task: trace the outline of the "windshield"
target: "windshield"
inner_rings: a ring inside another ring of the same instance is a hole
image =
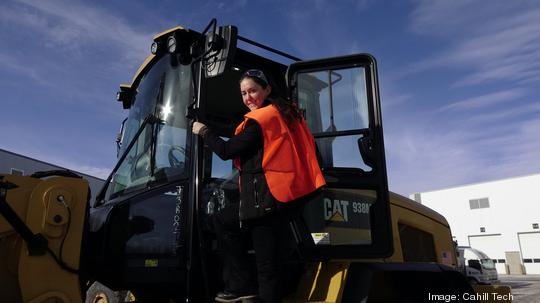
[[[495,263],[490,259],[481,259],[481,263],[483,268],[488,269],[495,269]]]
[[[189,66],[181,65],[170,55],[166,55],[153,66],[142,79],[136,90],[136,94],[126,122],[123,143],[119,155],[128,153],[112,177],[104,200],[110,200],[130,190],[145,187],[151,183],[159,184],[180,176],[186,173],[186,158],[187,130],[188,122],[185,116],[185,109],[191,97],[191,76]],[[143,126],[143,122],[148,115],[153,115],[163,121],[156,123],[147,123]],[[130,149],[126,150],[133,139],[137,140]],[[139,136],[135,138],[135,136],[142,126],[143,128]]]

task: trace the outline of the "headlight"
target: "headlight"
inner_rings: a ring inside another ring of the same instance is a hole
[[[174,53],[176,51],[177,47],[177,42],[174,36],[170,36],[167,40],[167,48],[169,52],[170,53]]]
[[[158,42],[153,42],[151,46],[151,53],[155,55],[156,53],[157,55],[158,49],[159,47]]]

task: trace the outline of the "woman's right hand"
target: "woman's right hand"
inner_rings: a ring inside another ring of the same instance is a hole
[[[193,123],[192,130],[193,134],[199,135],[201,132],[206,126],[205,124],[201,123],[196,121],[196,122]]]

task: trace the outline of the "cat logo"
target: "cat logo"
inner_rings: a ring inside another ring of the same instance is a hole
[[[349,201],[334,199],[333,201],[327,198],[324,198],[325,220],[329,221],[338,222],[348,222],[348,209]]]

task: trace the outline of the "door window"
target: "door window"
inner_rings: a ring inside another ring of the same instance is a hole
[[[300,108],[304,111],[306,120],[316,140],[321,168],[333,168],[337,167],[348,168],[356,168],[366,171],[371,171],[371,168],[362,157],[359,151],[359,144],[369,128],[369,111],[365,67],[354,67],[345,69],[298,73],[298,100]]]

